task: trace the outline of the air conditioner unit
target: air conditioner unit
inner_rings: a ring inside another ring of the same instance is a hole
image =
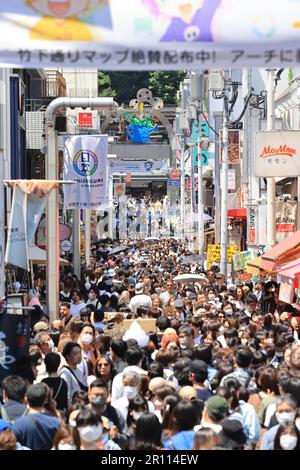
[[[213,70],[209,72],[209,90],[212,91],[222,91],[224,88],[224,78],[223,74],[221,70]]]

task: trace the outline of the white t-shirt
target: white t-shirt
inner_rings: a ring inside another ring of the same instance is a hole
[[[79,317],[80,315],[80,310],[86,307],[86,304],[84,302],[80,302],[80,304],[71,303],[70,314],[74,317]]]
[[[150,309],[152,306],[152,302],[151,297],[145,294],[138,294],[133,297],[130,302],[129,307],[132,313],[136,313],[137,309],[138,308],[143,307],[147,309]]]
[[[170,293],[168,291],[164,291],[166,292],[161,293],[159,297],[161,301],[163,306],[165,306],[168,302],[170,298]]]
[[[81,388],[78,382],[70,370],[65,367],[63,367],[59,372],[59,376],[63,378],[66,381],[68,389],[68,398],[71,402],[72,401],[74,393],[77,392],[81,391]],[[78,379],[83,385],[87,386],[87,378],[85,378],[82,372],[77,365],[77,369],[71,369]]]

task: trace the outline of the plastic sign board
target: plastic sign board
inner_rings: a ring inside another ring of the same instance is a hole
[[[78,124],[79,128],[91,128],[93,127],[92,120],[92,112],[79,112],[78,115]]]
[[[277,131],[261,131],[256,133],[255,144],[256,153],[255,164],[255,175],[261,177],[294,177],[300,175],[300,131],[284,131],[279,130]]]
[[[219,263],[221,260],[221,245],[217,244],[213,245],[208,245],[207,248],[207,269],[210,269],[213,262]],[[236,245],[228,245],[227,248],[227,262],[230,263],[232,262],[233,255],[239,252],[239,247]]]
[[[64,240],[60,243],[60,247],[62,251],[66,252],[70,252],[72,249],[72,244],[70,240]]]

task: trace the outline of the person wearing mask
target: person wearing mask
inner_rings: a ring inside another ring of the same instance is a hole
[[[80,345],[77,343],[70,341],[64,347],[63,351],[63,355],[65,359],[67,364],[62,367],[59,372],[59,376],[64,379],[67,384],[68,388],[68,399],[71,403],[73,402],[74,394],[83,391],[88,391],[87,382],[87,377],[84,376],[82,372],[78,367],[82,361],[82,353]]]
[[[274,441],[274,450],[300,450],[300,433],[298,429],[295,425],[295,423],[287,422],[280,425],[277,431]]]
[[[125,354],[125,360],[128,365],[123,371],[115,376],[113,380],[112,387],[112,402],[113,402],[124,396],[123,376],[125,372],[133,371],[142,376],[147,375],[147,371],[142,368],[143,354],[141,350],[137,346],[133,346],[128,348]]]
[[[17,375],[11,375],[4,378],[1,384],[3,404],[0,408],[0,418],[1,418],[10,423],[13,423],[17,419],[27,413],[27,407],[24,401],[27,388],[27,384],[23,378]]]
[[[285,394],[277,399],[276,408],[276,417],[278,424],[273,426],[264,433],[260,446],[260,450],[274,450],[274,443],[276,435],[281,425],[287,422],[290,423],[294,423],[296,417],[297,407],[297,403],[295,399],[291,395]]]
[[[82,371],[83,375],[88,375],[87,369],[86,365],[88,361],[91,361],[92,365],[95,367],[98,355],[96,350],[94,346],[95,336],[95,331],[92,325],[84,325],[79,335],[78,342],[81,348],[82,353],[82,357],[84,362],[81,366]]]
[[[62,450],[66,451],[73,450],[79,450],[81,449],[75,445],[73,434],[73,429],[71,425],[65,424],[60,430],[60,432],[56,435],[54,440],[53,441],[53,445],[52,450]]]
[[[125,449],[127,445],[128,441],[125,433],[124,434],[125,423],[122,419],[121,415],[116,408],[115,408],[108,402],[109,392],[106,384],[102,379],[97,379],[91,383],[88,394],[88,398],[90,405],[95,412],[100,416],[107,418],[110,424],[109,436],[113,441],[119,445],[121,449]]]
[[[87,306],[92,305],[96,308],[94,309],[97,310],[101,308],[101,304],[99,300],[99,291],[97,287],[93,287],[89,289],[87,302]]]
[[[194,332],[194,345],[199,345],[203,337],[203,334],[201,333],[201,329],[203,325],[203,320],[199,318],[195,317],[193,317],[190,325]]]
[[[123,376],[123,386],[124,392],[122,397],[115,401],[112,401],[112,406],[118,410],[119,410],[125,420],[127,419],[129,402],[132,400],[140,393],[142,380],[140,375],[136,372],[132,371],[124,371]],[[148,402],[148,407],[150,412],[155,412],[154,406],[152,402]]]
[[[60,355],[53,352],[49,352],[45,357],[45,363],[46,371],[49,376],[41,381],[46,384],[52,391],[52,398],[56,403],[56,408],[64,413],[66,417],[68,410],[68,388],[66,383],[63,378],[59,377],[57,372],[60,365],[61,359]]]
[[[270,362],[270,366],[272,366],[276,369],[283,361],[284,363],[284,352],[286,347],[286,343],[285,339],[281,336],[279,336],[275,341],[274,345],[275,347],[275,353],[273,357]]]
[[[102,420],[94,410],[88,407],[83,407],[80,411],[76,419],[76,427],[74,431],[75,437],[75,441],[81,450],[121,450],[119,446],[109,438],[108,434],[104,432]]]
[[[228,415],[228,406],[227,402],[225,398],[217,395],[213,395],[205,403],[202,417],[201,424],[197,426],[193,429],[197,432],[200,428],[210,428],[214,430],[218,435],[222,429],[221,421]]]
[[[60,426],[60,422],[55,416],[50,416],[45,412],[44,405],[46,404],[49,390],[47,385],[43,383],[30,385],[26,393],[26,400],[28,404],[28,415],[18,418],[14,423],[12,428],[18,442],[32,450],[50,450],[56,434],[59,430]]]
[[[70,295],[71,299],[71,307],[70,312],[73,318],[74,317],[79,317],[80,315],[80,310],[81,310],[86,307],[86,305],[83,301],[83,297],[80,291],[81,290],[75,289],[73,291],[72,290]]]
[[[138,308],[143,307],[149,310],[152,308],[152,301],[150,296],[145,294],[144,293],[144,284],[142,283],[137,283],[135,287],[135,294],[132,298],[130,302],[129,307],[132,313],[136,313]]]
[[[45,378],[47,377],[46,367],[45,366],[44,359],[46,355],[52,351],[54,347],[54,343],[49,334],[49,333],[42,331],[37,334],[34,339],[34,343],[38,346],[42,356],[42,360],[41,364],[37,365],[37,377],[36,375],[35,383],[39,383],[40,382]]]
[[[188,326],[183,326],[179,328],[178,332],[179,342],[181,349],[188,349],[186,348],[193,349],[194,347],[194,332],[192,328]]]

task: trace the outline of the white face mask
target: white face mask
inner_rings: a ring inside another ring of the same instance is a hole
[[[138,393],[137,388],[132,386],[125,386],[124,388],[124,392],[125,396],[129,399],[131,399],[135,398]]]
[[[58,450],[75,450],[77,449],[75,445],[66,443],[67,444],[58,444]]]
[[[275,352],[275,355],[280,358],[283,357],[284,357],[284,353],[282,352]]]
[[[223,311],[227,314],[225,315],[232,315],[233,314],[233,310],[229,309],[227,309]]]
[[[215,300],[215,295],[213,294],[208,294],[208,299],[211,300]]]
[[[297,418],[295,422],[295,424],[298,430],[300,431],[300,418]]]
[[[86,282],[85,285],[86,290],[89,290],[91,288],[91,284],[88,282]]]
[[[242,346],[243,345],[247,345],[248,343],[248,339],[246,338],[242,338],[241,341]]]
[[[133,416],[134,421],[136,421],[145,413],[141,412],[136,412],[134,411],[132,416]]]
[[[76,426],[76,421],[74,420],[69,420],[69,424],[70,426],[75,428]]]
[[[297,436],[286,434],[284,434],[280,436],[280,446],[281,446],[283,450],[291,450],[295,449],[298,440]]]
[[[294,422],[296,414],[295,410],[294,412],[282,412],[280,413],[276,412],[276,418],[279,424],[283,424],[285,422]]]
[[[182,349],[184,349],[188,347],[188,343],[186,338],[181,338],[183,339],[179,339],[179,342]]]
[[[91,344],[93,340],[93,335],[89,334],[84,334],[81,336],[81,340],[83,344]]]
[[[103,425],[99,424],[97,426],[93,425],[90,425],[79,428],[78,429],[81,439],[82,439],[87,442],[91,442],[96,441],[101,438],[102,432],[102,426]]]
[[[54,343],[52,339],[48,341],[47,341],[49,349],[53,349],[54,347]]]

